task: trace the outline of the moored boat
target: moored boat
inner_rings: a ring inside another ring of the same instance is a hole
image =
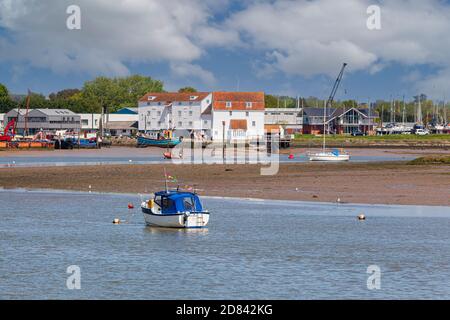
[[[171,190],[161,191],[154,194],[154,197],[141,203],[141,208],[147,225],[152,226],[174,228],[205,228],[209,221],[209,211],[205,210],[197,194],[193,192],[181,191],[177,190]]]
[[[330,151],[324,151],[316,153],[312,153],[308,155],[310,161],[349,161],[350,157],[349,155],[345,153],[341,153],[337,150],[334,150]]]
[[[145,137],[139,136],[137,139],[137,143],[138,147],[156,146],[159,147],[173,147],[177,145],[181,142],[181,138],[163,139],[156,139]]]
[[[155,132],[147,134],[148,135],[138,136],[137,141],[137,147],[145,147],[152,146],[172,148],[182,142],[182,137],[174,137],[173,130],[165,130],[162,132]]]

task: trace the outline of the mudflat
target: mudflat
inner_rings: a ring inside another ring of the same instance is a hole
[[[168,174],[177,178],[178,183],[171,183],[170,187],[182,186],[194,186],[200,195],[290,200],[336,202],[338,198],[343,202],[356,203],[422,205],[450,205],[450,165],[445,164],[439,165],[434,164],[412,165],[407,162],[373,162],[369,163],[302,163],[280,164],[279,173],[272,176],[261,176],[260,171],[261,165],[178,165],[172,164],[77,166],[28,168],[27,167],[5,168],[0,169],[0,188],[40,188],[102,192],[135,193],[146,193],[164,189],[164,167]]]

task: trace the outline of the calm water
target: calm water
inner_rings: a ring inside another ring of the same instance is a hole
[[[106,148],[99,150],[63,150],[26,152],[22,153],[18,152],[10,154],[4,154],[0,152],[0,168],[17,167],[65,166],[84,165],[121,164],[148,164],[167,163],[171,161],[164,160],[162,155],[167,149],[151,148],[140,149],[138,148],[119,147],[117,148]],[[350,162],[357,162],[387,161],[410,160],[416,158],[415,155],[390,153],[374,155],[370,155],[352,154],[352,150],[349,150],[351,157]],[[296,153],[294,159],[288,159],[288,154],[279,154],[279,161],[284,163],[297,162],[307,162],[309,161],[305,153]],[[269,163],[271,160],[270,156],[260,154],[260,162]],[[207,159],[205,162],[215,163],[223,161],[219,154],[216,159]],[[235,162],[243,163],[246,159],[241,155],[237,155]],[[186,157],[185,161],[190,161],[190,157]],[[255,155],[252,160],[257,161]],[[230,152],[232,158],[234,154]]]
[[[450,207],[340,205],[285,202],[272,203],[252,200],[204,199],[205,206],[212,212],[209,229],[191,231],[147,228],[138,209],[128,211],[127,204],[132,201],[137,207],[140,198],[132,195],[122,195],[6,190],[0,192],[0,299],[73,299],[99,298],[104,299],[227,299],[338,299],[423,298],[450,299]],[[67,290],[66,285],[66,267],[77,264],[81,269],[81,290]],[[367,289],[367,266],[376,264],[381,268],[381,290],[372,291]],[[110,222],[116,217],[127,220],[128,224],[114,225]],[[363,222],[356,221],[355,216],[363,211],[369,218]]]

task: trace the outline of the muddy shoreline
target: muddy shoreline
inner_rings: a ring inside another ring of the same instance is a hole
[[[281,164],[278,174],[271,176],[264,176],[260,174],[261,165],[178,165],[170,164],[79,166],[31,168],[0,168],[0,188],[34,188],[123,193],[146,193],[161,190],[164,186],[163,172],[165,167],[169,175],[177,177],[178,183],[171,186],[194,186],[201,195],[233,197],[330,202],[336,202],[338,198],[343,202],[354,203],[420,205],[433,205],[450,206],[450,166],[429,164],[421,165],[411,165],[406,162],[374,162],[370,163],[303,163]]]

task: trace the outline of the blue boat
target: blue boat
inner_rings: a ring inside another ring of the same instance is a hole
[[[140,136],[137,139],[137,146],[140,147],[156,146],[159,147],[167,147],[171,148],[181,143],[181,138],[163,139],[156,139]]]
[[[180,191],[178,190],[169,190],[157,192],[155,193],[153,198],[142,202],[141,207],[146,224],[152,226],[175,228],[205,228],[209,221],[209,211],[204,209],[200,200],[196,193],[184,191]]]
[[[171,148],[177,145],[182,142],[182,137],[176,138],[173,134],[173,130],[165,130],[161,132],[153,132],[148,135],[144,136],[138,136],[137,141],[137,147],[144,147],[153,146]]]

